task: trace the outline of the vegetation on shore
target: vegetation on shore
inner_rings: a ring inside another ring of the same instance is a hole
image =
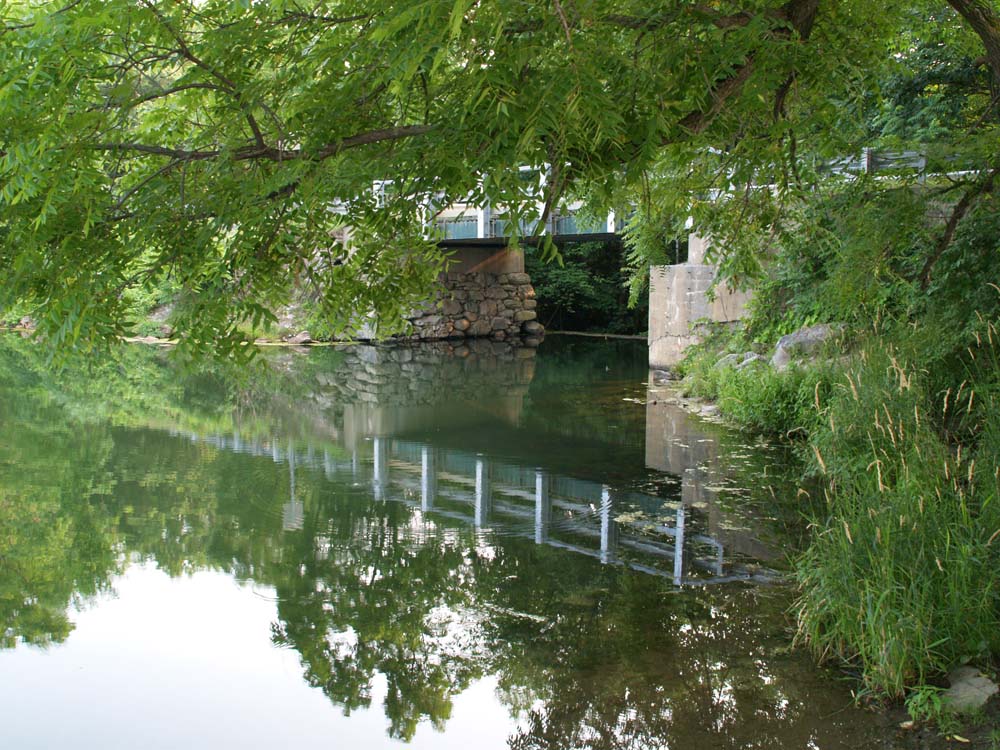
[[[949,670],[966,662],[993,670],[1000,654],[1000,423],[1000,290],[995,283],[1000,246],[995,199],[988,199],[960,230],[955,240],[938,261],[938,280],[925,289],[917,278],[907,283],[900,269],[920,257],[921,245],[902,252],[884,274],[864,278],[864,294],[843,288],[843,251],[802,263],[801,247],[780,249],[773,261],[774,275],[761,287],[750,317],[740,330],[717,332],[691,353],[681,367],[688,393],[716,401],[724,417],[747,430],[795,439],[809,468],[799,497],[813,524],[810,543],[796,564],[800,595],[795,608],[799,640],[823,659],[837,660],[855,671],[867,695],[906,698],[914,714],[928,713],[927,696]],[[848,323],[843,337],[823,353],[778,372],[764,358],[739,368],[718,361],[725,352],[770,351],[779,335],[807,323],[837,320]],[[855,246],[851,263],[885,250],[844,232],[838,242]],[[839,307],[821,303],[838,292],[856,301]]]

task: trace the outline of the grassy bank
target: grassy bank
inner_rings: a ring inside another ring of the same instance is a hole
[[[799,641],[823,660],[837,660],[858,676],[865,695],[907,699],[915,714],[935,713],[937,689],[948,670],[965,662],[994,669],[1000,650],[1000,458],[1000,343],[996,324],[982,317],[968,333],[968,347],[941,348],[936,338],[913,326],[852,335],[843,352],[778,373],[763,360],[738,369],[718,363],[723,354],[749,345],[745,337],[717,336],[692,352],[681,368],[687,393],[716,401],[724,417],[745,430],[794,439],[809,464],[809,499],[799,497],[812,521],[810,543],[795,565],[800,594],[795,607]]]

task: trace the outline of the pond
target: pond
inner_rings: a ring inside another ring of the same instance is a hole
[[[791,647],[787,556],[803,534],[791,455],[685,414],[647,376],[643,343],[549,338],[538,350],[497,344],[344,347],[269,354],[249,373],[180,369],[161,351],[133,346],[112,359],[53,372],[32,345],[12,338],[0,342],[0,670],[0,745],[6,748],[412,747],[417,748],[852,748],[880,746],[875,718],[853,706],[848,686]]]

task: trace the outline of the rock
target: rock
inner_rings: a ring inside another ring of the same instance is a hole
[[[537,318],[537,312],[530,310],[522,310],[514,314],[514,320],[518,322],[526,322],[534,320]]]
[[[758,354],[751,352],[747,352],[744,356],[743,361],[736,365],[735,370],[741,370],[758,362],[766,363],[767,362],[766,358]]]
[[[723,369],[729,367],[733,367],[742,362],[743,355],[734,353],[731,353],[719,358],[713,367],[715,369]]]
[[[473,323],[472,324],[467,332],[468,335],[473,336],[481,336],[488,335],[492,330],[490,320],[485,318],[481,318]]]
[[[507,278],[510,284],[525,285],[530,284],[530,278],[529,274],[522,272],[516,272],[508,275]]]
[[[699,413],[701,416],[710,417],[714,417],[719,415],[719,407],[713,404],[706,404],[700,408]]]
[[[485,294],[486,298],[491,299],[503,299],[507,297],[508,293],[503,289],[495,286],[486,289]]]
[[[729,367],[739,370],[753,362],[765,359],[754,352],[748,352],[741,353],[734,353],[728,354],[722,357],[715,363],[714,368],[721,369]]]
[[[441,308],[443,313],[449,316],[453,316],[461,314],[463,310],[463,305],[458,300],[451,299],[444,302]]]
[[[541,338],[530,336],[523,339],[522,342],[526,347],[536,348],[541,345]]]
[[[506,318],[502,317],[494,317],[490,322],[491,330],[496,331],[505,330],[510,324],[510,320]]]
[[[464,318],[460,318],[454,322],[454,327],[456,331],[463,332],[467,331],[471,327],[471,323],[468,319]]]
[[[23,316],[18,322],[18,327],[28,330],[35,330],[35,321],[29,316]]]
[[[779,341],[771,360],[771,365],[778,370],[785,370],[797,356],[813,354],[828,342],[836,338],[841,333],[842,327],[828,324],[820,324],[800,329],[795,332],[782,337]]]
[[[170,325],[164,324],[159,327],[158,332],[162,338],[171,338],[174,333],[174,329]]]
[[[302,331],[286,339],[286,342],[293,345],[301,345],[311,343],[313,340],[308,331]]]
[[[544,333],[544,326],[535,320],[528,320],[522,324],[522,330],[526,335],[533,336],[538,336]]]
[[[477,321],[480,315],[476,312],[470,311],[466,311],[464,316],[471,324]]]
[[[657,369],[653,369],[651,372],[653,377],[654,383],[671,382],[679,379],[679,375],[675,372],[669,370]]]
[[[428,315],[417,320],[414,324],[424,327],[431,327],[440,324],[444,317],[440,315]]]
[[[970,666],[962,666],[952,671],[948,676],[950,687],[942,694],[942,702],[954,711],[961,713],[974,711],[980,708],[994,695],[998,692],[998,686],[975,668]]]
[[[537,300],[533,299],[525,299],[522,304],[524,309],[528,310],[532,310],[536,309],[537,305]]]

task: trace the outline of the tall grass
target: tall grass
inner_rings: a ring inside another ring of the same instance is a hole
[[[801,593],[797,602],[798,638],[821,656],[854,663],[866,688],[874,694],[897,697],[961,662],[987,659],[1000,652],[1000,392],[1000,359],[995,325],[984,323],[983,332],[960,360],[963,371],[942,380],[941,373],[915,369],[901,352],[883,348],[883,340],[872,340],[816,407],[820,419],[808,445],[814,468],[821,478],[824,505],[810,544],[796,566]],[[950,379],[958,383],[942,392],[934,386]]]

